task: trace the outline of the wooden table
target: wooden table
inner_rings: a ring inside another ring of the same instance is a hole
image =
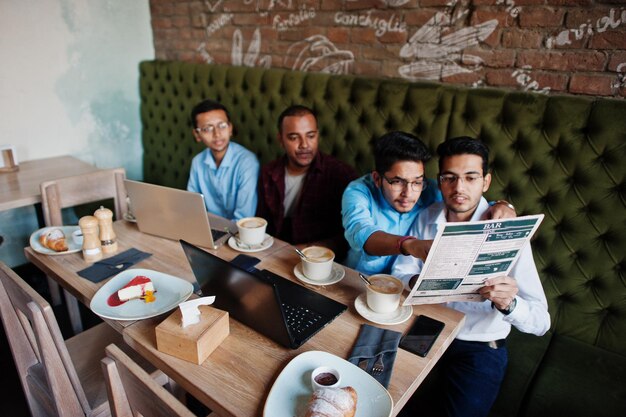
[[[286,349],[233,319],[229,320],[230,334],[202,365],[196,365],[157,351],[154,328],[169,314],[134,322],[106,321],[123,333],[126,342],[155,365],[165,372],[200,401],[221,416],[260,416],[272,384],[289,361],[302,352],[313,350],[327,351],[343,358],[348,358],[362,324],[366,322],[354,309],[354,300],[364,289],[356,272],[346,268],[346,277],[339,283],[327,287],[309,286],[315,290],[347,305],[349,309],[297,350]],[[422,358],[399,348],[389,389],[394,402],[393,416],[400,411],[454,338],[464,320],[462,313],[438,305],[414,306],[414,314],[425,314],[444,322],[446,326],[427,357]],[[143,234],[137,231],[134,224],[119,221],[114,224],[121,251],[133,247],[154,254],[136,266],[156,270],[192,281],[194,277],[178,242]],[[87,306],[97,290],[103,283],[95,284],[79,277],[75,272],[87,266],[79,254],[60,256],[45,256],[26,248],[25,252],[28,259],[56,279]],[[262,260],[256,267],[270,270],[297,282],[292,269],[300,261],[292,247],[276,238],[274,245],[266,250],[252,254]],[[225,245],[218,250],[209,252],[228,260],[239,254]],[[412,319],[402,324],[385,327],[402,332],[407,331]]]
[[[43,181],[75,175],[79,175],[98,170],[98,168],[73,157],[69,156],[61,156],[59,157],[46,158],[37,160],[25,161],[19,164],[19,170],[7,173],[0,173],[0,211],[37,204],[41,202],[40,185]]]

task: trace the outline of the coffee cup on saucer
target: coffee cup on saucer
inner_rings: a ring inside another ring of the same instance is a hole
[[[302,271],[305,277],[311,280],[315,280],[319,281],[327,279],[330,275],[332,271],[332,268],[335,255],[331,249],[319,246],[311,246],[302,250],[302,252],[305,256],[302,260]]]
[[[239,240],[246,245],[260,245],[265,239],[265,233],[267,225],[267,221],[265,219],[258,217],[246,217],[238,220],[236,224],[238,229]]]
[[[377,275],[372,275],[368,278],[370,283],[367,287],[366,299],[369,309],[377,313],[390,313],[395,311],[399,305],[401,296],[404,286],[401,280],[390,275],[382,274],[375,274]]]

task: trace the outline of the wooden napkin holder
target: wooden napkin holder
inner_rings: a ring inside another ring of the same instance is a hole
[[[182,318],[181,310],[178,308],[166,319],[156,327],[156,334],[157,350],[196,364],[201,364],[221,343],[229,335],[229,328],[228,313],[210,306],[198,306],[201,314],[200,322],[183,328],[181,324]]]

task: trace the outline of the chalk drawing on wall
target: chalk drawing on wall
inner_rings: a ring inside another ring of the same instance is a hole
[[[212,2],[208,0],[205,0],[204,3],[207,8],[210,11],[208,12],[214,13],[221,4],[222,4],[223,0],[217,0]]]
[[[494,31],[498,24],[497,18],[472,26],[466,27],[444,34],[448,28],[465,15],[467,11],[454,16],[449,12],[438,12],[424,25],[418,30],[400,50],[400,57],[416,59],[414,62],[400,66],[398,71],[401,77],[413,80],[420,79],[435,80],[461,73],[469,73],[474,72],[482,68],[483,61],[480,57],[461,52],[466,48],[477,44],[483,41]]]
[[[350,68],[354,60],[354,54],[348,50],[339,50],[329,39],[322,35],[314,35],[302,41],[297,42],[291,45],[287,51],[287,56],[285,64],[293,70],[318,72],[336,74],[345,74],[350,72]]]
[[[243,52],[243,36],[240,29],[236,29],[233,34],[233,42],[231,56],[232,65],[254,67],[256,66],[261,67],[270,68],[271,64],[271,56],[267,55],[260,57],[261,35],[259,28],[254,31],[250,44],[246,53]]]
[[[518,16],[521,10],[521,7],[516,6],[514,0],[497,0],[495,5],[504,5],[506,6],[506,10],[509,14],[510,16],[514,18]]]
[[[580,40],[586,36],[590,37],[595,33],[602,33],[609,29],[614,29],[621,25],[626,23],[626,9],[622,8],[618,12],[615,8],[611,8],[608,14],[596,20],[595,25],[589,20],[585,23],[581,24],[579,28],[569,29],[559,32],[556,36],[550,37],[546,40],[546,47],[551,48],[558,46],[568,45],[572,43],[572,35],[575,40]],[[620,13],[618,18],[615,13]]]

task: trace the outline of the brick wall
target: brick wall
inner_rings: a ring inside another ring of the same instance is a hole
[[[431,80],[474,86],[487,86],[534,91],[545,94],[556,93],[626,97],[626,0],[212,0],[196,1],[174,0],[150,0],[156,57],[160,59],[285,68],[297,70],[355,74],[419,80]]]

